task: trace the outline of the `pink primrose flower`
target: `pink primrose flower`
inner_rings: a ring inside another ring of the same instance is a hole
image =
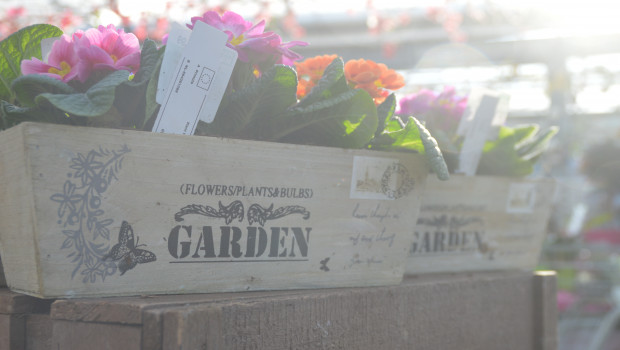
[[[436,93],[430,90],[423,89],[418,92],[408,95],[404,97],[399,100],[399,109],[397,112],[397,114],[405,116],[418,116],[427,113],[431,108],[437,97]]]
[[[74,40],[78,36],[70,37],[67,35],[62,35],[59,39],[54,42],[46,63],[36,58],[21,61],[21,70],[23,75],[35,74],[39,74],[51,77],[60,80],[64,82],[68,82],[77,77],[78,73],[78,65],[79,60],[74,48],[75,44]]]
[[[85,81],[92,71],[103,70],[126,70],[136,73],[140,66],[140,46],[137,37],[131,33],[125,33],[123,29],[116,29],[113,24],[106,27],[102,26],[89,29],[83,34],[77,44],[77,52],[80,59],[79,74],[80,80]]]
[[[287,43],[283,43],[278,46],[278,50],[281,54],[280,59],[275,63],[293,66],[295,61],[303,60],[304,57],[290,50],[291,47],[296,46],[307,46],[308,44],[307,42],[299,41],[292,41]]]
[[[458,96],[454,87],[448,85],[442,92],[438,94],[430,90],[423,89],[416,93],[403,97],[399,102],[399,109],[396,114],[402,116],[415,116],[425,121],[427,128],[432,129],[441,129],[449,134],[455,132],[467,106],[467,96]]]
[[[434,106],[442,110],[442,112],[453,117],[453,118],[460,119],[464,112],[467,106],[467,96],[457,96],[456,93],[455,88],[451,86],[445,86],[443,92],[435,99]]]
[[[191,17],[191,23],[187,25],[192,30],[197,21],[202,21],[224,32],[228,35],[228,41],[227,46],[234,49],[238,52],[238,59],[243,62],[250,62],[256,65],[266,62],[271,63],[280,63],[292,66],[294,61],[302,59],[303,57],[289,49],[294,46],[306,46],[307,43],[299,41],[294,41],[287,43],[282,43],[281,37],[273,32],[264,32],[265,26],[265,21],[263,20],[254,25],[236,13],[227,10],[221,17],[216,11],[208,11],[201,17]]]

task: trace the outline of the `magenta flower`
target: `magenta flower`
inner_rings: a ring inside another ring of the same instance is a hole
[[[308,44],[307,42],[299,41],[293,41],[286,43],[282,43],[278,45],[278,50],[281,54],[280,59],[275,63],[293,66],[295,61],[302,60],[304,57],[290,50],[290,47],[297,46],[307,46]]]
[[[307,42],[295,41],[287,43],[282,43],[281,37],[273,32],[264,32],[265,24],[264,20],[254,25],[236,13],[227,10],[221,17],[216,11],[208,11],[201,17],[191,17],[191,23],[187,25],[192,30],[197,21],[202,21],[224,32],[228,35],[228,41],[227,46],[234,49],[238,52],[238,59],[243,62],[248,62],[259,65],[266,63],[279,63],[292,65],[294,61],[304,58],[289,49],[294,46],[306,46]]]
[[[77,77],[78,73],[78,57],[74,49],[76,36],[73,38],[63,34],[59,39],[54,42],[46,63],[36,58],[21,61],[21,70],[23,75],[35,74],[39,74],[47,76],[66,82],[70,81]]]
[[[399,100],[399,109],[396,113],[399,115],[408,116],[418,116],[427,113],[432,107],[437,97],[436,93],[430,90],[423,89],[416,93],[411,94],[404,97]]]
[[[439,94],[429,90],[423,89],[416,93],[403,97],[399,102],[399,109],[396,114],[402,116],[414,116],[424,121],[431,132],[434,130],[440,129],[449,134],[455,132],[467,106],[467,96],[457,96],[454,87],[448,86]]]
[[[464,112],[467,106],[467,96],[457,96],[456,93],[455,88],[451,86],[447,86],[441,94],[437,98],[434,103],[435,107],[441,109],[443,113],[451,116],[454,118],[460,119]]]
[[[136,73],[140,66],[140,46],[137,37],[131,33],[125,33],[123,29],[116,29],[113,24],[106,27],[102,26],[101,27],[88,29],[77,42],[77,52],[80,59],[79,72],[80,80],[85,81],[92,71],[105,70],[126,70]]]

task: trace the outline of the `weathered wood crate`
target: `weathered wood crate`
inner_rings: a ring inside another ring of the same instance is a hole
[[[550,216],[555,185],[552,179],[529,180],[503,177],[475,176],[465,176],[453,175],[449,181],[438,181],[430,176],[423,191],[421,208],[407,262],[406,274],[416,274],[434,272],[447,272],[518,269],[531,271],[536,267],[540,255],[548,221]]]
[[[5,287],[7,287],[6,280],[4,273],[4,270],[1,259],[0,260],[0,288]]]
[[[0,251],[8,285],[13,290],[44,298],[259,290],[396,284],[402,280],[404,266],[420,204],[420,193],[428,173],[422,155],[378,152],[248,141],[30,123],[23,123],[0,134],[0,230]]]
[[[555,275],[520,272],[498,272],[447,276],[429,275],[418,278],[406,278],[402,284],[394,286],[311,290],[164,296],[58,300],[52,305],[51,316],[53,323],[52,349],[85,349],[96,350],[113,349],[140,350],[225,349],[229,350],[342,349],[370,350],[383,349],[411,349],[422,350],[455,349],[553,350],[557,348],[556,338],[557,316],[555,305]]]
[[[50,316],[50,308],[51,300],[44,300],[12,292],[3,287],[0,291],[0,349],[13,350],[52,350],[52,322]]]

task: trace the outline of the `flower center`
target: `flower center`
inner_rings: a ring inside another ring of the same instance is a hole
[[[113,60],[114,64],[115,63],[118,61],[118,57],[116,55],[112,54],[110,56]]]
[[[444,99],[437,100],[440,107],[444,107],[451,108],[453,107],[453,105],[450,100]]]
[[[234,46],[236,46],[240,44],[244,41],[244,37],[242,33],[240,36],[234,38],[229,42]]]
[[[66,61],[62,61],[60,64],[60,69],[53,67],[49,68],[48,71],[49,73],[56,74],[64,78],[64,76],[68,74],[70,72],[71,68],[71,67]]]

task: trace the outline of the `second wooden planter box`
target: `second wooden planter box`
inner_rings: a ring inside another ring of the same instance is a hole
[[[423,191],[421,209],[415,229],[414,239],[410,247],[406,270],[406,274],[495,270],[533,270],[538,262],[552,207],[552,202],[555,185],[554,181],[549,179],[531,180],[503,177],[453,175],[449,181],[438,181],[430,176]]]
[[[420,202],[420,193],[428,172],[423,157],[419,155],[352,150],[118,130],[73,127],[45,124],[23,123],[0,134],[0,251],[8,285],[13,290],[45,298],[256,290],[397,284],[401,281]]]

